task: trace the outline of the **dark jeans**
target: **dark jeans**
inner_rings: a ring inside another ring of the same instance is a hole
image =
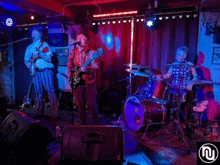
[[[98,115],[98,110],[96,102],[97,100],[97,83],[95,82],[96,83],[85,85],[79,85],[75,91],[74,92],[75,97],[75,101],[77,105],[80,117],[80,120],[81,124],[86,124],[87,122],[86,107],[87,102],[88,104],[88,108],[92,116],[93,122],[93,123],[97,125],[99,124]]]

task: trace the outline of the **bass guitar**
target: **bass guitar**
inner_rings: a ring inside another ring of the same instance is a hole
[[[85,72],[82,72],[83,69],[87,66],[95,59],[97,59],[101,57],[103,53],[103,49],[101,48],[100,48],[95,52],[94,53],[80,68],[76,67],[75,68],[74,76],[72,75],[73,76],[71,84],[72,84],[72,88],[75,89],[77,88],[79,84],[85,84],[85,80],[81,77],[85,74],[89,74]]]

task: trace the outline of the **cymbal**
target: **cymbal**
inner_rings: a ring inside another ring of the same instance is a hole
[[[150,68],[147,66],[139,65],[135,63],[136,64],[122,64],[126,67],[137,68]]]
[[[140,71],[136,70],[125,69],[126,71],[135,75],[143,77],[150,77],[151,75]]]
[[[174,64],[167,64],[164,66],[170,67],[174,67],[187,68],[193,68],[197,67],[197,66],[184,63],[178,63]]]
[[[185,81],[186,85],[187,83],[187,88],[188,90],[192,90],[193,85],[201,85],[216,84],[220,84],[220,82],[216,82],[205,80],[192,80],[188,81]]]

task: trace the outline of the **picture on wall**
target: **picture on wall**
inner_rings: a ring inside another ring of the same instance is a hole
[[[220,64],[220,47],[214,47],[213,50],[212,63],[215,64]]]

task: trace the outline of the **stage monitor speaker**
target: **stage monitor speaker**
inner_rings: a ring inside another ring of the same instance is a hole
[[[14,146],[21,148],[23,150],[28,153],[33,153],[44,152],[49,144],[53,139],[53,137],[51,133],[48,129],[36,122],[30,118],[24,113],[19,111],[12,111],[5,119],[2,123],[0,127],[0,131],[3,135],[4,139],[8,141]]]
[[[109,164],[109,162],[116,164],[122,164],[124,160],[124,137],[123,128],[119,126],[101,126],[91,125],[93,126],[85,125],[78,126],[76,125],[70,125],[65,127],[63,141],[61,149],[61,160],[72,160],[76,162],[85,161],[84,164],[89,161],[91,165],[91,162],[98,162],[102,163]]]
[[[55,47],[63,47],[68,46],[68,34],[64,33],[48,33],[48,42],[50,46]]]

